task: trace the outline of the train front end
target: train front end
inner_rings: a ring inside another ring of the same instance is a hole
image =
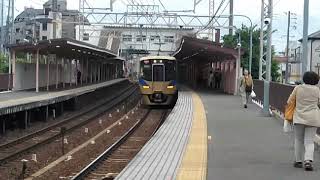
[[[143,104],[149,106],[169,106],[174,105],[177,98],[177,94],[176,73],[176,61],[174,57],[165,57],[158,56],[154,57],[145,57],[140,60],[140,76],[139,81],[140,91],[142,95],[143,100]]]

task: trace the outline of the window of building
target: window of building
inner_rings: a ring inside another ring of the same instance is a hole
[[[89,41],[89,33],[83,33],[83,40],[85,41]]]
[[[140,36],[142,35],[137,35],[136,37],[136,41],[139,42],[143,42],[141,41],[145,42],[146,40],[146,36],[144,35]]]
[[[164,41],[165,42],[170,42],[170,43],[174,42],[174,36],[165,36]]]
[[[160,37],[161,36],[156,35],[152,35],[151,37],[150,35],[150,41],[159,41]]]
[[[42,36],[42,40],[47,40],[47,36]]]
[[[126,42],[131,42],[132,40],[132,35],[123,35],[123,41]]]
[[[21,28],[16,28],[16,33],[19,33],[20,29]]]
[[[45,8],[44,11],[45,15],[49,15],[49,13],[51,10],[51,8]]]
[[[19,39],[16,39],[16,44],[17,44],[21,41]]]
[[[47,23],[43,23],[42,25],[42,29],[43,31],[47,31]]]

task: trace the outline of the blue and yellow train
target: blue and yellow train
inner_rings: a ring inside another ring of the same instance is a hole
[[[176,76],[177,62],[174,57],[166,56],[148,56],[140,59],[139,74],[139,81],[140,91],[142,95],[143,100],[143,104],[149,106],[170,106],[175,104],[178,95],[177,86]]]

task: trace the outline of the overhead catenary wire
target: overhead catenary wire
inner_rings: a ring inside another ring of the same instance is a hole
[[[167,11],[166,7],[164,5],[161,0],[158,0],[160,4],[163,8],[166,12]]]
[[[202,31],[207,29],[208,27],[212,22],[215,18],[222,6],[224,4],[225,0],[222,0],[220,3],[220,4],[217,9],[217,10],[213,16],[211,18],[205,27],[197,31],[195,34],[197,34]]]

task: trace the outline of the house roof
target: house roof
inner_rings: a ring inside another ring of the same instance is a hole
[[[28,19],[30,19],[38,15],[40,15],[44,13],[43,9],[41,9],[27,8],[22,12],[15,18],[15,22],[22,21],[27,18]]]
[[[320,38],[320,30],[318,31],[317,31],[313,33],[308,36],[308,40],[319,40]],[[302,42],[302,39],[298,40],[301,42]]]
[[[30,20],[35,17],[39,15],[44,15],[44,10],[42,9],[27,8],[22,12],[15,18],[15,22],[23,22],[27,20]],[[79,15],[79,11],[77,10],[65,10],[60,12],[62,15],[63,16],[77,16]],[[86,25],[90,25],[89,21],[86,17],[81,15],[82,18],[84,18],[84,22]]]

